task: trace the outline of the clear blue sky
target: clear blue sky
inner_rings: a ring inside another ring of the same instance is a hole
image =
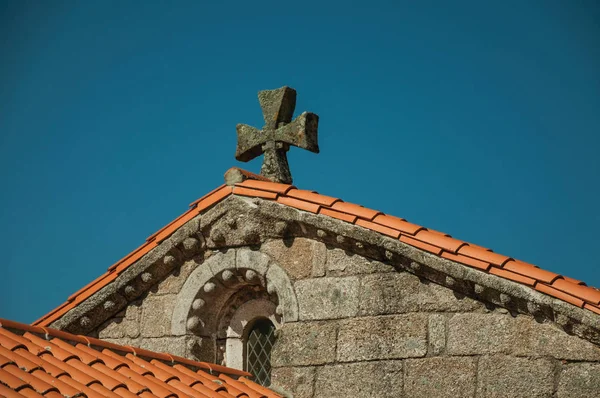
[[[2,273],[0,280],[0,316],[29,323],[49,311],[183,211],[189,203],[221,184],[225,170],[236,165],[258,172],[261,159],[243,165],[234,160],[237,122],[263,126],[257,91],[288,85],[298,90],[297,112],[310,111],[319,114],[320,155],[293,148],[289,155],[295,185],[392,214],[600,287],[598,210],[600,159],[600,8],[595,1],[565,1],[449,2],[367,2],[361,6],[330,2],[222,2],[101,2],[0,1],[0,163],[2,191],[0,198],[0,245]]]

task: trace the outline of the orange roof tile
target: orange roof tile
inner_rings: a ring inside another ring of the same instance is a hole
[[[321,208],[318,214],[322,214],[327,216],[345,221],[350,223],[354,223],[357,219],[357,217],[356,216],[340,212],[331,209],[325,208]]]
[[[446,258],[453,261],[472,266],[472,267],[480,269],[487,272],[490,268],[492,266],[488,263],[458,254],[455,254],[447,252],[443,252],[442,257]]]
[[[383,234],[390,236],[394,238],[399,238],[400,234],[398,230],[391,228],[372,222],[361,219],[356,220],[356,224],[365,228],[376,231]]]
[[[234,195],[263,198],[273,200],[277,199],[278,194],[274,192],[264,191],[249,188],[239,187],[234,187],[233,192]]]
[[[44,326],[49,325],[85,299],[95,293],[157,245],[159,241],[171,235],[177,228],[230,195],[241,195],[261,198],[309,212],[331,217],[375,231],[397,239],[404,243],[487,273],[530,286],[535,286],[536,290],[594,312],[600,309],[600,292],[580,281],[548,271],[479,246],[456,239],[447,234],[422,227],[411,223],[403,219],[389,215],[332,197],[321,195],[313,191],[299,190],[295,186],[267,181],[263,178],[252,173],[238,169],[247,179],[232,187],[223,185],[191,204],[191,209],[152,236],[140,247],[109,268],[108,272],[69,297],[68,301],[36,321],[32,324]]]
[[[383,213],[370,209],[369,209],[359,205],[340,201],[338,201],[331,206],[332,209],[336,210],[353,215],[370,221],[374,219],[378,215]]]
[[[319,213],[320,205],[294,198],[290,197],[280,196],[277,198],[277,202],[282,204],[302,210],[308,211],[314,213]]]
[[[0,396],[23,396],[62,397],[66,396],[159,397],[241,397],[274,398],[281,396],[241,376],[251,376],[246,372],[217,365],[193,361],[140,349],[110,344],[97,339],[74,335],[53,329],[31,326],[11,321],[0,319]],[[138,354],[131,354],[132,349]],[[209,370],[210,374],[201,369]]]
[[[517,282],[527,285],[532,286],[536,285],[536,280],[532,278],[503,269],[494,267],[489,269],[489,273]]]
[[[399,239],[402,242],[426,251],[436,254],[441,256],[444,250],[438,247],[415,239],[409,236],[405,235],[401,235]]]
[[[423,227],[410,223],[403,219],[396,217],[388,215],[379,215],[373,219],[374,222],[391,228],[396,229],[405,234],[415,235],[419,231],[424,229]]]
[[[455,239],[440,233],[427,230],[420,230],[415,236],[416,239],[421,241],[427,243],[440,247],[446,251],[453,253],[456,253],[460,247],[466,245],[466,243]]]
[[[306,190],[292,189],[287,192],[286,195],[295,198],[314,203],[321,205],[330,207],[335,203],[339,201],[339,199],[319,194],[315,192]]]

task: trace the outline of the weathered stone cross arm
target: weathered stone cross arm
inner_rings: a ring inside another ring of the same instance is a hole
[[[243,124],[236,125],[238,141],[235,159],[245,162],[249,161],[264,153],[264,159],[261,171],[262,175],[274,181],[291,184],[292,180],[286,153],[291,145],[296,146],[317,153],[319,152],[317,131],[318,127],[318,115],[305,112],[292,121],[296,100],[296,91],[288,87],[283,87],[279,89],[261,91],[258,96],[265,121],[265,125],[262,130]]]

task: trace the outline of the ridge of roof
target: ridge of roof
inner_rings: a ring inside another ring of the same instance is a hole
[[[174,397],[181,396],[204,397],[236,397],[277,398],[282,396],[248,379],[250,373],[218,365],[194,361],[181,357],[128,346],[122,346],[90,337],[75,335],[54,329],[28,325],[0,318],[0,396],[14,397],[31,396],[57,397],[70,396],[111,396]]]
[[[294,185],[272,182],[263,177],[239,168],[231,168],[225,173],[227,185],[222,185],[190,204],[190,209],[148,238],[144,244],[108,268],[107,272],[74,293],[61,305],[34,322],[33,325],[47,326],[115,279],[121,273],[187,222],[231,195],[260,198],[305,211],[330,217],[374,231],[435,255],[487,273],[531,287],[537,291],[600,315],[600,290],[587,286],[584,282],[540,268],[532,264],[503,255],[486,248],[454,238],[451,235],[411,223],[405,219],[393,216],[336,198],[319,194],[315,191],[298,189]]]

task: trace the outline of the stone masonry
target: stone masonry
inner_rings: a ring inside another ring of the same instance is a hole
[[[353,396],[372,397],[592,397],[600,393],[600,347],[569,333],[555,325],[525,314],[515,314],[499,306],[474,299],[384,262],[375,260],[331,246],[317,240],[300,238],[266,240],[261,246],[230,248],[227,254],[251,249],[263,253],[287,273],[297,299],[297,319],[285,320],[277,333],[277,342],[272,354],[273,372],[273,388],[295,398]],[[172,336],[171,318],[178,294],[190,274],[217,252],[208,250],[175,269],[142,297],[97,329],[98,337],[120,344],[128,344],[214,362],[219,360],[217,341],[191,334]]]

